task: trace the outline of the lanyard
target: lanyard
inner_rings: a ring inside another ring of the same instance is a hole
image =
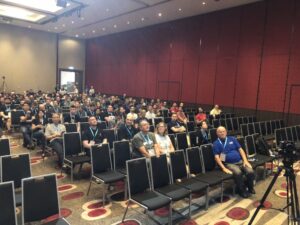
[[[125,125],[126,128],[128,133],[129,133],[130,137],[132,137],[132,133],[129,128]]]
[[[94,141],[95,139],[95,138],[98,132],[98,130],[97,128],[95,133],[94,134],[93,129],[92,130],[90,126],[90,130],[92,134],[93,138]]]
[[[218,137],[218,140],[223,147],[224,152],[227,144],[227,137],[226,137],[224,145]]]
[[[150,139],[147,133],[147,135],[142,134],[143,139],[149,144],[151,140]]]

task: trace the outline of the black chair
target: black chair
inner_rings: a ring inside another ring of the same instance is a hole
[[[224,127],[226,127],[226,120],[224,119],[220,119],[220,125]]]
[[[255,134],[253,133],[256,133],[254,123],[249,123],[248,125],[247,123],[248,130],[248,134],[244,136]]]
[[[233,127],[231,118],[227,118],[226,120],[225,118],[225,125],[227,126],[225,126],[228,131],[233,131],[234,130]]]
[[[279,120],[280,128],[284,128],[285,126],[284,121],[283,120]]]
[[[239,129],[241,129],[241,127],[240,127],[243,123],[244,125],[243,121],[243,117],[238,117],[238,121]]]
[[[255,122],[254,125],[254,131],[256,131],[252,134],[256,133],[261,134],[262,133],[260,127],[260,123],[259,122]]]
[[[6,155],[10,155],[10,146],[9,139],[0,139],[0,157]]]
[[[296,127],[297,138],[300,142],[300,126],[299,125],[297,126]]]
[[[152,125],[150,125],[150,129],[149,127],[150,132],[154,132],[155,131],[155,127]]]
[[[292,129],[293,138],[295,142],[298,142],[299,141],[297,133],[297,127],[295,126],[293,126]]]
[[[47,218],[58,214],[59,218],[52,221],[44,224],[52,225],[56,224],[57,225],[67,225],[69,224],[65,219],[61,217],[59,204],[58,197],[57,187],[56,176],[55,174],[46,175],[28,178],[22,180],[22,185],[23,199],[22,206],[22,224],[31,223],[36,221],[40,221]]]
[[[246,147],[247,147],[245,150],[249,161],[253,167],[253,168],[257,168],[259,166],[264,166],[265,171],[266,169],[266,165],[264,165],[268,162],[273,162],[274,158],[270,156],[261,155],[256,153],[256,148],[254,136],[257,136],[255,135],[250,135],[245,137]]]
[[[103,131],[102,129],[103,137],[106,138],[109,144],[110,148],[113,148],[113,142],[116,141],[117,141],[117,139],[115,134],[115,130],[113,129],[104,129]]]
[[[275,120],[276,129],[280,129],[281,128],[281,124],[279,120]]]
[[[165,117],[164,120],[164,121],[167,125],[171,120],[171,117]]]
[[[153,119],[154,125],[153,123],[154,127],[157,127],[155,126],[161,122],[165,122],[164,121],[163,117],[156,117]]]
[[[200,131],[198,130],[194,131],[192,131],[188,133],[188,134],[190,138],[190,143],[191,147],[201,146],[199,145],[201,145],[203,141],[203,137]]]
[[[164,154],[158,158],[155,156],[151,157],[150,162],[150,167],[152,186],[154,190],[166,196],[172,200],[172,202],[178,201],[183,199],[187,197],[189,197],[189,219],[191,215],[191,191],[183,187],[173,183],[172,182],[170,174],[169,169],[167,158],[168,157]]]
[[[168,134],[168,136],[169,136],[174,148],[174,149],[178,149],[177,142],[176,138],[174,134]]]
[[[87,194],[88,195],[90,191],[91,185],[93,182],[99,184],[99,183],[106,184],[111,184],[126,179],[125,175],[121,173],[114,170],[112,165],[111,158],[110,149],[108,144],[104,144],[100,145],[96,145],[92,146],[91,151],[91,159],[92,171],[91,178]],[[106,194],[105,192],[106,188],[102,188],[103,192],[102,196],[103,208],[105,205]],[[125,189],[125,197],[127,192]],[[126,184],[125,187],[126,189]],[[126,196],[125,199],[127,198]]]
[[[11,127],[14,129],[20,126],[20,117],[24,115],[24,111],[22,110],[18,110],[14,111],[15,110],[11,111]]]
[[[5,182],[12,181],[14,182],[14,187],[18,190],[16,190],[15,194],[16,202],[16,206],[20,206],[22,203],[22,194],[18,189],[21,188],[21,184],[22,179],[26,178],[31,177],[31,173],[30,160],[29,154],[20,154],[18,155],[10,155],[2,156],[0,166],[1,164],[1,182]]]
[[[107,123],[104,121],[100,122],[98,122],[97,125],[98,129],[102,130],[107,129]]]
[[[153,190],[152,189],[150,184],[148,168],[146,158],[141,158],[137,159],[127,160],[126,164],[128,179],[127,178],[129,193],[129,200],[123,217],[122,222],[124,222],[129,207],[131,202],[133,202],[137,204],[143,208],[147,211],[152,211],[160,208],[169,206],[169,224],[172,224],[172,203],[171,199]]]
[[[231,117],[232,122],[232,126],[234,131],[239,131],[239,127],[238,118],[237,117],[233,117],[232,119]]]
[[[215,127],[214,129],[210,129],[209,132],[211,143],[212,143],[218,139],[217,132],[216,134],[217,130]]]
[[[247,149],[245,141],[245,138],[242,136],[238,137],[237,136],[237,140],[241,146],[241,147],[245,152]]]
[[[67,134],[68,133],[73,132],[77,132],[77,124],[75,123],[66,123],[64,124],[65,126]]]
[[[0,205],[0,224],[7,225],[17,225],[16,209],[15,204],[16,206],[15,200],[14,187],[14,183],[12,182],[2,182],[4,183],[0,183],[0,200],[1,198]]]
[[[287,136],[287,140],[293,142],[295,146],[296,149],[300,149],[300,145],[298,144],[300,144],[297,139],[297,138],[298,137],[293,134],[294,133],[293,131],[293,127],[287,127],[285,128]]]
[[[267,135],[266,122],[259,122],[260,129],[261,133],[261,135],[265,137]]]
[[[86,155],[83,155],[82,148],[81,140],[79,132],[73,132],[71,133],[64,133],[63,136],[63,152],[64,150],[63,166],[70,168],[71,172],[71,179],[73,182],[73,172],[74,168],[76,165],[80,165],[79,172],[81,172],[82,166],[85,163],[90,163],[90,157]],[[63,167],[62,167],[61,172],[62,174],[62,171]]]
[[[274,132],[272,132],[272,130],[271,121],[266,121],[266,134],[272,136],[273,136]]]
[[[88,122],[88,119],[90,118],[86,117],[80,117],[79,120],[79,122]]]
[[[165,109],[167,110],[159,110],[161,116],[165,118],[169,116],[169,110]]]
[[[248,124],[242,124],[240,125],[241,131],[241,135],[245,137],[246,136],[249,134],[248,129]]]
[[[113,158],[114,170],[126,175],[126,161],[131,159],[131,155],[130,144],[128,140],[123,140],[125,141],[117,141],[113,143]]]
[[[205,191],[207,195],[205,200],[208,201],[208,183],[200,181],[194,178],[189,176],[186,165],[185,154],[183,150],[177,150],[179,151],[171,152],[170,155],[170,159],[171,171],[173,182],[184,187],[188,189],[193,193],[198,193],[204,191]],[[206,201],[206,207],[208,204]]]
[[[245,124],[249,123],[249,119],[246,115],[244,118],[243,116],[243,123]]]
[[[201,152],[199,147],[193,147],[188,149],[187,149],[186,153],[189,170],[192,177],[206,183],[211,187],[218,185],[221,185],[221,199],[223,199],[223,174],[213,174],[213,177],[209,172],[205,173],[204,165]],[[206,210],[208,207],[209,199],[206,200]],[[208,198],[208,194],[207,197]]]
[[[79,124],[80,130],[80,134],[82,138],[83,132],[84,132],[88,129],[90,125],[89,124],[88,122],[80,122]]]
[[[275,133],[275,131],[277,128],[276,127],[276,123],[274,119],[273,121],[272,119],[271,124],[272,133]]]
[[[187,131],[194,131],[195,129],[195,123],[193,121],[189,121],[188,123],[187,121],[186,128],[187,126]]]
[[[248,122],[250,123],[254,123],[253,118],[254,117],[250,116],[248,118]]]
[[[177,133],[176,136],[177,141],[177,145],[178,149],[182,149],[184,150],[188,148],[189,146],[187,138],[187,134],[185,133]]]
[[[218,128],[220,125],[220,120],[218,119],[214,119],[213,122],[213,126],[214,128]]]

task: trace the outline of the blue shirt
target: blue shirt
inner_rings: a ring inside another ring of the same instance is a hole
[[[237,140],[237,139],[231,136],[227,136],[227,141],[223,142],[219,139],[216,140],[213,144],[213,149],[214,155],[219,155],[222,153],[226,154],[225,163],[236,163],[242,160],[239,150],[241,147],[241,146]]]

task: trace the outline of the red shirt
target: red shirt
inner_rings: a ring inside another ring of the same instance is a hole
[[[177,113],[178,111],[178,107],[171,107],[170,109],[171,113]]]
[[[207,118],[205,113],[198,113],[196,116],[196,120],[199,121],[203,121],[207,119],[205,118]]]

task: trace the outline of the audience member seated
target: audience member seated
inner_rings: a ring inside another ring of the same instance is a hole
[[[187,124],[188,120],[188,119],[183,111],[182,107],[178,107],[177,117],[179,122],[186,124]]]
[[[47,125],[46,129],[45,134],[47,141],[49,141],[50,144],[48,145],[57,153],[58,159],[58,163],[59,167],[61,167],[63,162],[63,141],[62,137],[64,132],[65,134],[66,130],[66,129],[64,125],[60,123],[60,115],[56,113],[53,113],[52,118],[52,123]]]
[[[142,109],[141,109],[138,115],[138,117],[135,121],[135,123],[139,124],[140,121],[145,120],[148,122],[149,122],[147,118],[146,117],[146,110]],[[131,116],[133,115],[129,114],[127,115],[131,115]]]
[[[141,122],[140,120],[139,126],[140,132],[139,132],[133,137],[132,141],[133,153],[133,157],[136,158],[144,157],[149,158],[152,156],[156,155],[158,158],[160,155],[160,150],[155,137],[155,133],[149,132],[149,128],[150,128],[149,124],[146,120],[142,120]]]
[[[38,111],[38,112],[35,118],[33,119],[32,124],[32,137],[36,139],[38,144],[40,145],[43,150],[45,149],[46,141],[45,135],[44,132],[44,128],[48,123],[48,122],[45,116],[43,111]]]
[[[200,132],[202,136],[202,144],[208,144],[209,142],[208,130],[208,126],[206,121],[202,121],[200,127]]]
[[[179,122],[177,118],[177,114],[175,113],[173,113],[171,117],[171,121],[168,124],[168,130],[170,134],[177,133],[181,133],[186,131],[186,129],[183,124]]]
[[[64,114],[63,115],[63,119],[64,123],[76,123],[80,122],[80,117],[77,112],[75,105],[71,105],[70,109],[70,113]]]
[[[152,106],[150,104],[148,107],[148,111],[146,113],[145,117],[149,120],[151,120],[155,118],[156,117],[156,113],[155,115],[154,110]]]
[[[197,125],[201,125],[202,122],[207,120],[206,112],[205,114],[203,110],[200,106],[198,109],[198,112],[196,116],[195,117],[195,121]]]
[[[222,111],[219,107],[219,105],[215,105],[213,109],[210,111],[210,115],[212,115],[215,119],[216,116],[221,114]]]
[[[115,128],[116,124],[116,118],[113,108],[112,104],[111,106],[110,104],[107,108],[107,110],[104,114],[103,112],[103,117],[104,119],[107,123],[109,129]]]
[[[241,197],[248,198],[250,194],[255,194],[254,185],[254,180],[255,176],[251,164],[248,162],[247,157],[244,151],[239,143],[236,138],[231,136],[227,136],[227,130],[222,126],[217,128],[217,134],[218,138],[213,144],[213,148],[215,159],[217,163],[224,173],[233,174],[238,191]],[[244,174],[246,177],[246,185],[245,187],[244,180]],[[247,191],[246,186],[248,189]]]
[[[12,104],[10,98],[6,97],[4,100],[4,104],[3,102],[0,106],[0,130],[3,126],[3,120],[6,124],[6,127],[9,133],[10,131],[11,133],[11,111],[15,109],[14,105]]]
[[[176,103],[173,103],[171,109],[170,107],[170,111],[173,115],[173,113],[177,113],[178,112],[178,108]]]
[[[107,139],[104,138],[102,132],[97,126],[97,121],[95,116],[91,116],[88,121],[89,123],[89,128],[83,131],[82,138],[83,146],[87,155],[90,155],[90,150],[93,145],[98,144],[107,143]]]
[[[165,123],[163,122],[161,122],[157,124],[156,129],[155,137],[158,145],[160,148],[161,154],[165,154],[169,155],[169,153],[174,151],[174,147],[170,138],[168,135],[167,131],[167,127]]]
[[[135,107],[133,106],[131,106],[130,108],[130,112],[126,115],[131,115],[134,120],[135,120],[139,117],[138,116],[135,111]]]
[[[135,126],[133,118],[131,115],[128,115],[124,123],[120,125],[119,130],[118,136],[119,140],[130,140],[138,133],[138,129]]]
[[[29,149],[34,149],[34,144],[33,146],[31,137],[32,133],[32,128],[31,130],[33,115],[31,111],[30,112],[30,107],[28,103],[26,102],[25,102],[22,107],[22,114],[23,114],[20,118],[20,129],[22,133],[23,137],[23,147],[27,147]]]

